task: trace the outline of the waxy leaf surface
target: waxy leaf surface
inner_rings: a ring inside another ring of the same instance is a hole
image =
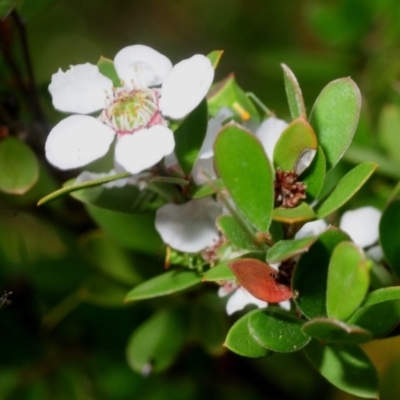
[[[310,246],[317,240],[317,237],[307,237],[305,238],[289,240],[282,240],[278,242],[268,251],[267,260],[268,263],[275,263],[284,261],[297,255],[305,252],[309,250]]]
[[[315,216],[314,210],[306,203],[302,202],[300,205],[294,208],[287,208],[279,207],[274,209],[272,213],[272,220],[288,224],[293,224],[312,220]]]
[[[301,116],[306,118],[306,112],[303,98],[300,86],[294,74],[288,66],[284,64],[281,64],[284,74],[284,80],[286,93],[289,107],[292,118],[295,119]]]

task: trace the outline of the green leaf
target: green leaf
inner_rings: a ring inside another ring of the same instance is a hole
[[[309,221],[315,218],[315,214],[313,209],[306,203],[302,202],[300,205],[294,208],[285,208],[281,207],[275,208],[272,212],[272,220],[280,222],[287,224],[294,224]]]
[[[219,132],[214,145],[215,162],[218,173],[222,178],[229,192],[240,211],[255,228],[263,232],[267,232],[271,221],[271,216],[274,200],[274,190],[273,186],[274,178],[273,170],[261,144],[256,137],[237,124],[232,123],[227,125]]]
[[[302,117],[306,118],[306,112],[303,98],[300,86],[294,74],[287,65],[281,64],[284,74],[284,80],[286,93],[289,107],[292,118],[295,119],[302,116]]]
[[[17,5],[17,1],[15,0],[1,0],[0,3],[0,19],[2,19],[6,18]]]
[[[180,165],[186,176],[189,176],[197,159],[206,134],[207,128],[208,114],[207,101],[203,100],[183,121],[174,133],[175,141],[175,147],[174,151]]]
[[[397,105],[393,104],[388,104],[382,107],[379,117],[377,137],[381,145],[389,156],[389,158],[395,161],[400,165],[400,155],[398,150],[400,147],[400,137],[399,133],[400,119],[400,109]]]
[[[306,317],[310,318],[324,317],[327,315],[326,306],[326,296],[328,269],[331,255],[335,247],[341,242],[349,239],[347,234],[334,227],[330,227],[325,232],[321,234],[316,242],[310,247],[309,251],[303,254],[300,259],[294,272],[292,280],[292,290],[294,294],[294,300],[297,306]]]
[[[138,251],[154,255],[158,252],[162,243],[154,225],[155,213],[143,213],[139,214],[119,212],[98,207],[90,204],[86,204],[86,209],[93,220],[113,239],[118,243],[128,248]]]
[[[306,184],[306,188],[307,202],[310,203],[317,199],[323,187],[325,181],[326,169],[326,161],[325,156],[321,147],[319,146],[316,154],[310,166],[304,172],[301,177],[301,181]]]
[[[121,85],[121,80],[118,75],[114,65],[114,62],[111,60],[102,56],[101,56],[97,64],[97,65],[99,69],[100,73],[108,78],[113,82],[113,86],[116,87],[120,87]]]
[[[366,398],[378,398],[378,376],[375,368],[372,363],[362,350],[356,345],[332,344],[320,346],[316,341],[312,341],[304,350],[307,357],[311,363],[320,373],[325,378],[332,384],[342,390],[355,396]]]
[[[360,307],[351,317],[346,323],[357,325],[370,331],[374,337],[381,337],[391,332],[400,322],[400,300],[394,300],[378,303],[373,305]]]
[[[224,52],[223,50],[216,50],[214,51],[213,51],[207,55],[207,58],[210,60],[213,67],[215,69],[217,68],[220,61]]]
[[[359,191],[375,170],[377,168],[377,164],[369,162],[365,162],[355,167],[344,176],[325,200],[316,206],[316,212],[317,218],[323,218],[335,211],[347,202],[352,196]]]
[[[271,264],[281,262],[308,251],[310,247],[317,239],[317,237],[307,237],[305,238],[289,240],[282,240],[278,242],[268,251],[267,258],[267,262]]]
[[[224,263],[220,263],[208,270],[204,275],[202,280],[205,281],[219,281],[232,280],[236,280],[236,277],[228,265],[228,264]]]
[[[396,300],[400,300],[400,286],[395,286],[397,287],[390,287],[378,289],[373,291],[369,293],[365,299],[364,303],[362,305],[363,307],[370,306],[376,304],[382,303],[387,301]]]
[[[353,326],[338,320],[325,318],[317,318],[309,321],[304,324],[302,329],[307,335],[325,343],[329,342],[348,343],[362,343],[372,339],[372,333],[367,330],[363,329],[358,326]]]
[[[345,320],[350,317],[363,301],[367,293],[369,286],[369,272],[367,266],[367,262],[361,249],[353,243],[345,241],[337,245],[332,254],[329,265],[327,287],[327,313],[330,318],[341,320]],[[345,294],[345,302],[343,298],[344,293]]]
[[[317,140],[313,129],[303,117],[300,117],[290,123],[282,133],[278,140],[274,149],[274,165],[284,171],[293,171],[300,175],[311,162],[315,154],[317,147]],[[306,163],[304,166],[302,163],[303,158],[306,158]]]
[[[6,193],[18,195],[21,195],[27,192],[37,181],[39,177],[39,165],[36,157],[32,150],[23,142],[13,137],[8,137],[0,141],[0,190]]]
[[[190,193],[190,197],[194,199],[202,198],[208,196],[215,194],[217,191],[221,191],[224,187],[223,180],[219,178],[220,179],[213,180],[211,184],[206,183],[206,184],[199,186],[194,186],[191,191]]]
[[[349,78],[343,78],[331,82],[323,89],[316,101],[311,112],[310,121],[317,134],[318,142],[322,147],[326,156],[327,166],[327,170],[330,170],[341,158],[351,142],[358,123],[361,106],[361,94],[355,82]]]
[[[400,275],[400,199],[398,198],[388,204],[382,214],[379,226],[380,243],[386,259],[389,264],[399,277]]]
[[[247,232],[241,225],[233,216],[229,215],[222,215],[217,218],[217,225],[219,229],[232,245],[239,249],[243,249],[256,250],[262,248],[267,246],[260,244],[255,243],[255,236],[251,232]]]
[[[125,172],[116,174],[83,182],[78,184],[74,184],[74,180],[66,182],[64,187],[40,199],[37,204],[39,206],[51,201],[58,199],[68,194],[81,190],[102,185],[102,184],[110,182],[121,179],[128,178],[132,174]]]
[[[198,285],[201,281],[201,277],[196,272],[189,270],[171,270],[162,274],[140,284],[130,291],[127,295],[125,301],[126,302],[148,299],[161,296],[169,295]]]
[[[261,345],[257,342],[249,332],[248,321],[252,314],[260,310],[254,310],[248,313],[235,322],[229,331],[224,344],[227,348],[235,353],[245,357],[256,358],[264,357],[272,354],[272,351]]]
[[[269,308],[265,310],[257,310],[249,316],[248,323],[249,330],[254,339],[261,345],[270,350],[284,353],[297,351],[304,347],[309,342],[311,338],[302,332],[302,326],[304,321],[283,310]]]
[[[130,366],[133,370],[144,375],[151,373],[157,373],[166,369],[172,364],[182,347],[186,339],[187,325],[185,316],[178,310],[166,310],[164,309],[155,314],[138,328],[132,335],[129,340],[127,348],[127,359]]]

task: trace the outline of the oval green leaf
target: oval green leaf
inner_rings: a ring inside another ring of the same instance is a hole
[[[255,136],[239,125],[233,123],[224,127],[218,135],[214,145],[215,162],[218,173],[222,178],[229,192],[240,211],[255,228],[263,232],[267,232],[271,221],[271,214],[274,202],[274,190],[273,186],[274,178],[274,174],[269,161],[261,144]]]
[[[219,281],[232,280],[236,280],[236,276],[235,275],[229,266],[225,263],[220,263],[222,264],[218,264],[207,271],[204,275],[202,279],[204,281]]]
[[[350,394],[364,398],[378,398],[378,376],[375,367],[366,355],[357,345],[341,344],[320,345],[316,341],[312,341],[304,350],[307,357],[313,366],[318,370],[320,374],[336,387]]]
[[[364,303],[361,305],[364,307],[373,305],[388,301],[395,300],[400,300],[400,286],[395,286],[397,287],[390,287],[378,289],[373,291],[369,293],[365,299]]]
[[[307,335],[325,343],[329,342],[350,343],[362,343],[372,339],[372,333],[367,330],[363,329],[358,326],[354,326],[346,324],[344,322],[333,319],[323,318],[316,318],[305,323],[302,329]]]
[[[367,262],[361,249],[352,242],[343,241],[337,245],[332,254],[329,265],[327,287],[327,313],[330,318],[341,320],[343,321],[350,317],[363,301],[367,293],[369,286],[369,272],[367,266]]]
[[[261,345],[253,338],[249,331],[248,323],[250,316],[260,310],[254,310],[248,313],[235,322],[229,331],[224,344],[227,348],[235,353],[245,357],[256,358],[264,357],[268,355],[272,354],[272,351]]]
[[[325,200],[316,206],[316,212],[317,218],[323,218],[340,208],[343,205],[360,190],[363,185],[377,168],[377,164],[370,162],[365,162],[355,167],[344,176]]]
[[[280,222],[287,224],[292,224],[309,221],[315,218],[315,213],[313,209],[307,203],[303,202],[300,205],[294,208],[285,208],[281,207],[275,208],[272,212],[272,220]]]
[[[162,274],[140,284],[130,291],[125,298],[125,302],[141,300],[168,295],[196,286],[201,282],[201,278],[195,271],[187,270],[171,270]]]
[[[39,177],[39,165],[36,157],[32,150],[23,142],[13,137],[8,137],[0,141],[0,190],[8,194],[21,195],[27,192],[37,181]]]
[[[317,239],[317,237],[307,237],[305,238],[289,240],[282,240],[278,242],[268,251],[267,258],[267,262],[271,264],[274,263],[281,262],[308,251],[310,247]]]
[[[314,127],[318,140],[324,151],[327,163],[327,170],[330,170],[341,158],[351,142],[358,123],[361,106],[361,95],[359,89],[354,81],[349,78],[343,78],[331,82],[323,89],[316,101],[311,112],[310,119],[310,123]]]
[[[304,172],[301,177],[301,181],[306,184],[306,192],[308,204],[317,199],[323,187],[325,181],[326,169],[326,159],[321,146],[319,146],[316,154],[310,166]]]
[[[294,301],[304,315],[311,319],[319,317],[324,317],[327,315],[326,306],[326,296],[328,269],[331,254],[336,246],[341,242],[349,239],[347,234],[334,227],[330,227],[325,232],[320,235],[318,239],[310,248],[308,252],[302,254],[293,275],[292,282],[292,290],[294,294]]]
[[[105,57],[101,56],[97,64],[97,65],[99,69],[100,73],[108,78],[113,82],[113,86],[116,87],[120,87],[121,85],[121,80],[118,75],[114,65],[113,61]]]
[[[281,64],[282,70],[283,68],[285,88],[289,107],[292,118],[295,119],[302,116],[302,117],[306,118],[306,112],[303,98],[300,86],[294,74],[288,66],[284,64]]]
[[[284,171],[293,171],[300,175],[311,163],[317,148],[317,140],[313,129],[303,117],[300,117],[290,123],[282,133],[274,149],[274,165]],[[308,159],[306,165],[299,165],[299,163],[306,154],[311,156],[306,158]]]
[[[302,326],[304,322],[300,319],[289,313],[279,309],[267,309],[265,310],[257,310],[250,315],[248,321],[248,328],[251,334],[256,341],[267,349],[277,352],[292,352],[297,351],[304,347],[311,339],[302,330]]]
[[[398,198],[388,204],[382,214],[379,226],[380,242],[384,254],[389,264],[399,277],[400,275],[400,199]]]

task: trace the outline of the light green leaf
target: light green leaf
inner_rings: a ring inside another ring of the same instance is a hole
[[[315,214],[313,209],[306,203],[302,202],[300,205],[294,208],[285,208],[281,207],[275,208],[272,212],[272,220],[288,224],[292,224],[309,221],[315,218]]]
[[[325,181],[326,169],[326,161],[325,156],[321,147],[319,146],[316,154],[311,164],[304,172],[301,177],[301,181],[306,184],[306,188],[307,202],[310,203],[317,199],[323,187]]]
[[[392,286],[394,287],[390,287],[378,289],[371,292],[366,296],[365,300],[361,306],[365,307],[377,304],[388,301],[395,300],[400,300],[400,286]]]
[[[111,60],[102,56],[101,56],[97,64],[97,65],[99,69],[100,73],[108,78],[113,82],[113,86],[116,87],[120,87],[121,85],[121,80],[118,75],[114,65],[114,62]]]
[[[301,330],[304,321],[283,310],[277,309],[269,308],[265,310],[257,310],[249,316],[248,323],[248,327],[251,335],[259,344],[272,351],[284,353],[298,351],[308,343],[312,339]]]
[[[274,202],[274,191],[273,187],[274,175],[272,168],[263,148],[261,144],[255,136],[239,125],[232,123],[227,125],[219,132],[214,145],[215,162],[218,173],[222,178],[229,192],[240,211],[255,228],[263,232],[267,232],[271,221],[271,214]]]
[[[361,94],[355,82],[349,78],[342,78],[331,82],[323,89],[316,101],[311,112],[310,121],[315,130],[318,140],[324,151],[327,163],[327,170],[330,170],[341,158],[351,142],[358,123],[361,106]]]
[[[23,142],[13,137],[8,137],[0,141],[0,190],[6,193],[18,195],[21,195],[27,192],[37,181],[39,177],[39,165],[36,157],[32,150]]]
[[[190,193],[190,197],[194,199],[202,198],[208,196],[215,194],[217,191],[221,191],[224,187],[223,180],[219,178],[214,180],[209,184],[209,183],[199,186],[194,186],[191,191]]]
[[[284,261],[302,253],[307,252],[312,244],[319,238],[316,237],[307,237],[305,238],[289,240],[282,240],[278,242],[268,251],[267,256],[267,262],[270,264]]]
[[[372,363],[362,350],[356,345],[335,344],[323,345],[318,344],[316,341],[312,341],[304,350],[307,357],[311,363],[320,373],[325,378],[332,384],[342,390],[355,396],[366,398],[378,398],[378,376],[375,368]]]
[[[248,313],[235,322],[229,331],[224,344],[227,348],[235,353],[245,357],[256,358],[264,357],[268,355],[272,354],[272,351],[261,345],[257,342],[249,332],[248,323],[250,316],[259,310],[255,310],[249,313]]]
[[[355,167],[344,176],[325,200],[316,206],[316,212],[317,218],[323,218],[340,208],[344,204],[359,191],[375,170],[377,168],[377,164],[369,162],[365,162]]]
[[[125,302],[149,299],[152,298],[171,294],[188,289],[197,285],[201,282],[201,278],[195,271],[187,270],[171,270],[162,274],[140,284],[130,291],[125,298]]]
[[[224,52],[223,50],[215,50],[208,54],[207,57],[211,62],[214,69],[216,69],[217,68],[220,61]]]
[[[306,112],[303,98],[300,86],[294,74],[287,65],[281,64],[284,74],[284,80],[286,93],[289,107],[292,118],[295,119],[302,116],[302,117],[306,118]]]
[[[219,281],[232,280],[236,280],[236,276],[230,268],[226,263],[220,263],[208,270],[204,275],[202,280],[205,281]]]

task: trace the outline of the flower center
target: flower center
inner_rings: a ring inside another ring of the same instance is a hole
[[[129,91],[123,89],[117,90],[114,94],[114,99],[110,105],[103,111],[99,118],[103,122],[115,130],[118,135],[133,133],[137,130],[150,127],[157,124],[163,124],[165,123],[159,111],[158,103],[159,93],[156,89],[142,88]]]

